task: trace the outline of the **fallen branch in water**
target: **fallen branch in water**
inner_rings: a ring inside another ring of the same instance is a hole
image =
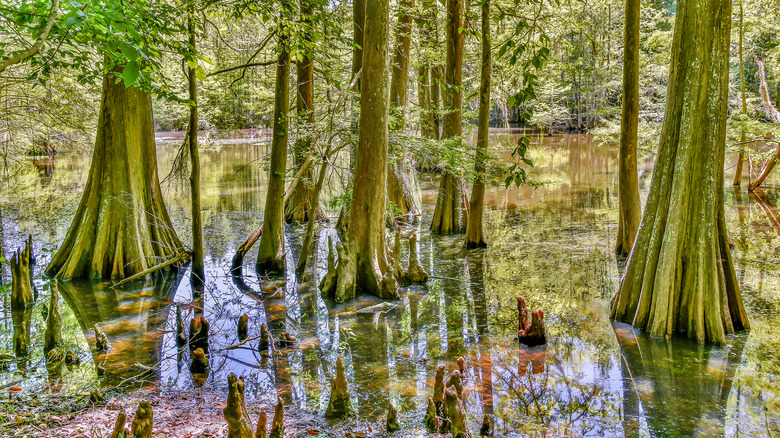
[[[113,289],[119,287],[127,283],[141,278],[177,263],[187,261],[190,257],[190,252],[182,252],[180,253],[176,253],[171,259],[126,278],[114,284],[109,288]]]

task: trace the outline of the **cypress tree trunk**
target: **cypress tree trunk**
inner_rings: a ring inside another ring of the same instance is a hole
[[[723,344],[727,333],[749,327],[732,261],[725,224],[723,182],[728,91],[731,0],[681,0],[678,5],[673,44],[667,103],[657,162],[642,222],[621,283],[612,304],[611,317],[648,331],[652,336],[669,337],[676,333],[684,333],[700,342]]]
[[[387,174],[389,103],[387,83],[388,70],[387,66],[389,27],[389,0],[367,0],[365,24],[361,97],[360,129],[354,176],[353,197],[349,214],[350,222],[345,236],[344,251],[340,251],[337,269],[338,276],[335,298],[339,303],[354,296],[356,292],[372,294],[382,298],[398,298],[397,282],[388,262],[385,233],[386,186]]]
[[[432,64],[430,60],[426,58],[420,64],[417,71],[418,77],[418,101],[420,108],[420,120],[421,134],[424,138],[433,139],[438,139],[438,132],[436,126],[435,116],[433,112],[433,101]],[[423,0],[422,11],[418,19],[419,36],[420,46],[426,52],[434,49],[436,45],[436,34],[434,28],[436,16],[435,15],[435,0]],[[423,56],[428,56],[428,53],[424,53]]]
[[[637,161],[637,147],[639,104],[639,60],[640,0],[626,0],[626,16],[624,36],[623,101],[620,141],[619,166],[619,217],[617,241],[615,251],[619,257],[626,257],[632,248],[641,219],[641,209],[638,186]]]
[[[444,117],[442,139],[452,139],[451,147],[458,147],[462,140],[462,74],[463,34],[461,33],[463,9],[462,0],[447,0],[447,43],[446,78],[447,90],[444,94],[447,111]],[[463,179],[446,170],[442,176],[436,205],[431,226],[431,231],[436,234],[457,234],[465,231],[468,220],[468,205],[466,201],[465,186]]]
[[[293,156],[295,169],[299,169],[306,159],[312,152],[312,136],[306,131],[314,125],[314,91],[313,82],[314,76],[313,51],[307,51],[297,63],[297,87],[296,110],[299,118],[302,122],[299,137],[294,146]],[[307,221],[309,205],[312,198],[313,173],[310,167],[302,176],[301,180],[296,186],[285,206],[285,218],[286,222],[297,221]],[[304,31],[304,37],[309,45],[312,40],[312,16],[314,12],[311,0],[301,0],[301,21]],[[315,211],[318,217],[324,217],[317,204]]]
[[[196,287],[201,286],[205,281],[203,256],[201,212],[200,187],[200,170],[198,146],[198,125],[197,86],[196,70],[188,66],[188,77],[189,99],[194,103],[190,110],[190,118],[188,131],[191,166],[190,184],[191,192],[192,226],[193,249],[192,254],[192,277],[191,284]],[[189,42],[194,51],[196,42],[194,25],[192,16],[194,12],[191,8],[188,15],[188,24]]]
[[[481,18],[482,32],[482,67],[480,87],[480,102],[478,124],[478,135],[476,149],[475,178],[469,208],[470,213],[466,231],[465,246],[468,248],[487,247],[483,232],[483,215],[485,184],[485,178],[488,142],[490,115],[490,92],[492,65],[490,27],[490,0],[484,0],[482,4]]]
[[[392,131],[403,132],[405,124],[404,117],[407,96],[409,69],[409,61],[411,29],[413,21],[412,12],[414,5],[413,0],[402,0],[399,4],[397,31],[398,37],[394,54],[390,92],[390,109],[396,120]],[[416,217],[420,212],[418,207],[419,203],[414,197],[417,192],[416,177],[408,164],[403,148],[390,147],[390,152],[394,160],[388,163],[387,189],[388,199],[396,209],[395,213],[399,216],[409,216]]]
[[[352,78],[362,69],[363,53],[364,26],[366,11],[366,4],[367,0],[353,0],[353,39],[355,46],[353,51],[352,70]],[[361,89],[361,79],[358,79],[354,87],[354,90],[359,93]]]
[[[284,23],[293,13],[291,0],[282,0],[282,9],[280,13],[280,47],[277,65],[273,121],[274,121],[271,153],[269,183],[264,213],[263,229],[256,266],[256,270],[260,273],[279,273],[285,271],[284,216],[284,201],[288,130],[289,94],[290,64],[290,40],[289,29]]]
[[[184,249],[171,224],[160,189],[157,168],[153,118],[150,94],[134,87],[127,88],[116,80],[113,71],[104,76],[97,136],[89,175],[81,201],[66,237],[46,270],[48,275],[64,279],[87,278],[123,278],[143,271],[161,262]]]
[[[740,71],[741,93],[742,111],[743,115],[747,115],[747,113],[745,79],[744,67],[743,48],[743,35],[744,31],[743,20],[743,2],[740,0],[740,12],[739,45],[739,59]],[[744,143],[746,138],[744,126],[741,130],[740,142],[741,142],[738,158],[733,185],[736,186],[740,186],[743,172],[744,154]]]

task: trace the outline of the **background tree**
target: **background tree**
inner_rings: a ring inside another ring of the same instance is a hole
[[[723,344],[728,333],[749,327],[732,261],[725,224],[723,180],[728,92],[731,7],[731,0],[708,0],[699,2],[684,0],[678,2],[673,44],[667,106],[657,162],[642,222],[622,280],[612,305],[611,317],[648,331],[652,336],[667,337],[682,332],[700,342]]]
[[[289,0],[281,0],[281,9],[279,15],[279,40],[274,109],[269,182],[264,212],[263,229],[256,266],[258,272],[278,273],[285,271],[284,203],[288,132],[289,92],[291,38],[290,24],[286,22],[293,16],[293,2]]]
[[[621,257],[627,256],[632,248],[641,219],[641,209],[638,184],[637,163],[637,145],[639,114],[639,56],[640,0],[626,0],[623,66],[623,102],[620,137],[619,164],[619,215],[616,253]]]

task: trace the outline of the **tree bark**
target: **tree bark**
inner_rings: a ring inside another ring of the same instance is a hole
[[[747,114],[745,78],[744,68],[743,49],[744,20],[743,7],[743,1],[740,0],[740,7],[739,50],[740,79],[741,91],[742,112],[743,116]],[[746,138],[744,126],[741,130],[740,150],[738,157],[733,185],[740,187],[743,173],[744,153],[744,143]]]
[[[765,114],[771,123],[780,123],[780,111],[777,110],[772,101],[766,77],[765,64],[754,52],[753,57],[759,68],[760,92]]]
[[[447,30],[446,91],[444,95],[446,99],[445,105],[447,112],[444,117],[442,139],[451,139],[453,147],[458,147],[462,140],[462,76],[463,34],[461,33],[463,9],[462,0],[447,0]],[[441,179],[437,201],[431,226],[432,233],[445,235],[464,233],[468,219],[468,208],[463,179],[445,170]]]
[[[190,180],[192,219],[192,233],[193,243],[191,268],[192,272],[191,284],[195,287],[201,287],[205,281],[205,273],[204,269],[200,189],[200,169],[198,145],[198,125],[197,84],[196,69],[188,66],[188,78],[189,98],[192,102],[188,131],[191,168]],[[191,3],[187,21],[190,44],[195,51],[196,44],[193,17],[194,11]]]
[[[398,21],[396,30],[398,38],[394,52],[390,93],[390,103],[391,113],[395,117],[394,124],[391,128],[395,132],[403,132],[405,125],[405,107],[407,103],[407,99],[409,68],[409,57],[411,41],[411,30],[413,22],[412,14],[414,6],[414,0],[401,0],[399,4]],[[404,148],[390,146],[390,154],[394,159],[388,163],[387,186],[388,199],[394,208],[396,217],[403,216],[417,217],[420,213],[419,204],[414,195],[418,192],[416,185],[417,178],[413,170],[409,165]]]
[[[642,222],[621,283],[612,303],[611,317],[648,331],[651,336],[667,337],[683,332],[702,343],[725,344],[726,334],[749,327],[733,265],[726,231],[723,186],[728,89],[731,0],[681,0],[678,4],[673,43],[667,103],[657,162]]]
[[[639,112],[639,56],[640,0],[626,0],[626,14],[624,38],[623,93],[623,103],[621,124],[619,166],[619,216],[617,242],[615,249],[618,256],[622,258],[628,256],[634,243],[641,219],[641,209],[638,186],[637,157],[638,122]]]
[[[260,240],[260,246],[255,269],[260,273],[282,273],[285,269],[284,218],[284,201],[288,130],[290,59],[290,29],[285,26],[280,31],[280,47],[277,65],[274,110],[273,118],[274,122],[271,154],[269,184],[264,213],[263,230]],[[293,9],[291,0],[282,0],[281,22],[292,16]]]
[[[483,216],[485,185],[485,179],[490,117],[490,94],[492,63],[490,27],[490,0],[484,0],[482,4],[481,16],[482,46],[482,66],[480,88],[480,99],[475,167],[475,180],[473,185],[469,208],[469,216],[466,233],[465,244],[467,248],[487,247],[483,232]]]
[[[116,80],[113,71],[104,76],[97,136],[89,175],[81,201],[65,239],[46,270],[48,275],[64,279],[87,278],[123,278],[145,270],[178,252],[184,251],[183,245],[174,231],[165,206],[159,184],[151,100],[149,93],[134,87],[127,88]]]
[[[391,287],[395,277],[389,268],[385,235],[386,185],[387,176],[389,103],[387,83],[388,72],[387,64],[389,28],[389,0],[367,0],[366,7],[365,28],[363,49],[360,127],[354,175],[353,194],[349,215],[349,225],[345,236],[344,251],[339,252],[337,287],[335,293],[335,301],[342,302],[355,296],[356,290],[383,298],[398,298],[397,283],[395,288]]]
[[[299,120],[299,139],[294,143],[293,160],[294,168],[300,168],[312,151],[312,137],[308,130],[313,128],[315,122],[314,115],[314,66],[313,51],[310,49],[305,52],[297,63],[297,87],[296,110]],[[306,221],[308,217],[309,207],[312,197],[313,173],[311,167],[303,173],[301,183],[297,184],[291,196],[285,204],[285,218],[286,222],[299,221]],[[301,0],[301,24],[304,30],[304,38],[307,44],[311,44],[313,31],[312,18],[314,11],[312,0]],[[317,203],[314,210],[319,218],[324,216]]]
[[[355,45],[353,52],[352,69],[352,75],[353,77],[361,71],[363,59],[364,27],[366,11],[366,2],[369,0],[353,0],[353,41]],[[361,89],[361,79],[359,78],[354,87],[355,91],[359,93]]]

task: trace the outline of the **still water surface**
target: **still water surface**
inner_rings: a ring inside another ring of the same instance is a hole
[[[60,282],[65,344],[81,354],[82,365],[65,371],[61,391],[82,391],[96,386],[157,384],[170,391],[194,388],[187,351],[180,355],[176,346],[176,310],[181,307],[185,328],[196,315],[210,321],[211,372],[204,384],[224,389],[229,372],[246,375],[247,400],[272,403],[277,396],[302,409],[324,414],[337,355],[344,355],[354,406],[362,419],[381,420],[390,401],[397,407],[407,435],[423,433],[421,421],[438,363],[453,369],[459,356],[467,359],[466,404],[474,432],[484,414],[493,415],[498,435],[651,436],[764,436],[780,433],[780,320],[778,192],[771,187],[759,196],[738,193],[725,185],[729,231],[734,241],[737,270],[753,329],[732,338],[726,347],[704,347],[686,340],[663,342],[609,321],[608,306],[619,280],[619,266],[612,251],[617,222],[617,148],[594,143],[587,134],[535,138],[528,155],[536,165],[529,174],[541,187],[490,187],[486,196],[486,250],[465,251],[461,236],[437,237],[426,232],[436,197],[437,175],[421,175],[424,215],[420,224],[402,228],[402,236],[420,232],[420,259],[432,277],[427,286],[404,289],[397,306],[372,313],[360,310],[379,301],[367,296],[341,306],[321,298],[315,285],[324,274],[327,237],[338,238],[331,224],[320,229],[315,278],[301,283],[292,273],[281,279],[258,279],[252,271],[256,247],[245,261],[245,281],[254,292],[243,291],[230,280],[229,265],[237,246],[261,223],[267,182],[266,145],[259,138],[217,143],[202,150],[202,196],[207,286],[202,296],[193,298],[186,271],[110,289],[110,282]],[[66,155],[9,167],[2,197],[2,247],[7,253],[21,245],[25,235],[32,233],[40,271],[65,235],[87,177],[89,156]],[[524,295],[532,309],[545,309],[549,343],[546,349],[521,350],[515,341],[517,322],[515,296]],[[260,356],[255,340],[237,348],[236,324],[241,314],[248,314],[251,339],[265,322],[274,336],[288,330],[299,340],[295,348],[280,349],[275,361]],[[34,345],[23,383],[29,390],[46,386],[46,373],[41,351],[44,320],[36,307],[32,321]],[[189,235],[189,200],[186,187],[176,181],[164,184],[167,207],[182,240]],[[306,227],[294,223],[286,229],[288,267],[296,263]],[[179,142],[159,136],[159,174],[167,175]],[[490,149],[510,151],[519,131],[494,130]],[[107,354],[93,351],[96,322],[106,330],[112,345]],[[22,364],[6,361],[0,384],[19,382]],[[13,354],[10,317],[3,319],[1,353]],[[643,195],[649,185],[653,163],[650,157],[639,161]],[[105,369],[105,377],[96,376],[96,364]],[[37,276],[36,281],[42,291],[44,280]],[[334,185],[325,198],[340,189]]]

